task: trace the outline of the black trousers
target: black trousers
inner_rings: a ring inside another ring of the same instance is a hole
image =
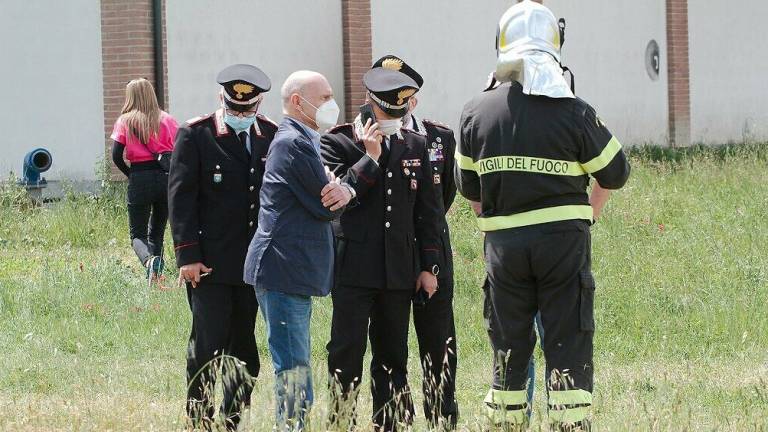
[[[455,396],[455,389],[457,362],[456,334],[454,321],[453,304],[454,283],[452,277],[438,279],[439,290],[426,303],[423,307],[414,307],[414,325],[418,340],[420,359],[423,373],[422,386],[424,398],[423,406],[425,416],[431,425],[437,425],[441,417],[445,419],[447,426],[455,427],[458,417],[458,406]]]
[[[331,339],[327,346],[329,379],[332,391],[330,418],[333,428],[348,422],[353,422],[356,402],[356,391],[362,379],[363,361],[366,349],[366,335],[369,339],[373,357],[371,363],[371,390],[373,402],[373,421],[379,431],[395,431],[398,423],[411,424],[413,416],[413,403],[407,381],[408,337],[412,289],[390,290],[348,286],[339,284],[332,291],[333,309]]]
[[[536,312],[540,309],[545,335],[543,346],[547,366],[548,390],[550,401],[550,418],[566,418],[578,423],[580,414],[590,405],[593,386],[593,344],[594,326],[593,307],[595,286],[591,271],[591,244],[589,227],[586,222],[574,220],[489,232],[485,236],[485,257],[487,268],[486,294],[484,312],[494,353],[494,376],[493,387],[486,402],[489,408],[509,410],[507,418],[523,419],[520,413],[526,406],[525,393],[528,365],[535,343],[535,334],[532,328]]]
[[[219,413],[226,419],[228,427],[236,427],[240,420],[240,414],[243,406],[249,406],[254,379],[258,376],[260,365],[254,330],[258,305],[253,288],[244,284],[239,286],[208,283],[203,280],[195,289],[187,284],[188,299],[192,313],[192,328],[189,340],[187,359],[187,413],[193,424],[204,426],[214,420],[215,407],[212,397],[217,375],[221,371],[224,390],[224,396]]]
[[[127,201],[130,235],[133,249],[143,266],[151,256],[162,256],[163,248],[163,240],[168,214],[168,201],[167,194],[168,174],[158,168],[153,170],[131,171],[129,178],[127,194]]]

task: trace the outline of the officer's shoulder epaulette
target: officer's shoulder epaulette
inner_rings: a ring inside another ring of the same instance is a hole
[[[344,123],[346,124],[341,124],[333,127],[326,132],[326,134],[337,134],[341,133],[350,137],[354,137],[354,123]]]
[[[279,125],[274,121],[265,115],[264,115],[260,113],[258,115],[257,113],[257,118],[263,121],[277,129],[279,128]]]
[[[401,131],[414,134],[421,136],[425,136],[428,135],[424,132],[419,131],[409,128],[403,127],[402,126]]]
[[[441,130],[452,133],[453,131],[450,126],[440,122],[428,119],[423,119],[422,122],[427,126],[432,126],[439,130]]]
[[[211,118],[213,114],[212,113],[210,114],[194,117],[190,119],[185,122],[186,126],[192,126],[197,124],[207,119]]]

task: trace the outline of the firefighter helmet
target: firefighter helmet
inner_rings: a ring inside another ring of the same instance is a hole
[[[562,43],[562,29],[554,15],[547,7],[530,0],[524,0],[509,8],[499,22],[496,41],[497,57],[496,79],[500,81],[517,81],[521,83],[526,94],[549,96],[554,98],[575,97],[562,75],[562,69],[560,65],[560,50]]]

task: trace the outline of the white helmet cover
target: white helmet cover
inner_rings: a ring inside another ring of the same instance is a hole
[[[553,98],[575,98],[563,75],[563,71],[560,65],[560,50],[561,44],[560,31],[556,18],[548,8],[530,0],[525,0],[509,8],[502,17],[499,23],[497,42],[497,60],[496,79],[502,82],[517,81],[522,85],[524,94],[546,96]]]

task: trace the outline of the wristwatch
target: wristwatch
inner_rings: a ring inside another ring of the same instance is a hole
[[[431,271],[432,275],[437,276],[439,275],[440,269],[438,265],[436,264],[435,264],[431,267]]]

